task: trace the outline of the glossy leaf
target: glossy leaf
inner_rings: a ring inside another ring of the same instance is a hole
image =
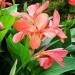
[[[23,65],[21,64],[26,64],[24,66],[27,64],[30,59],[29,45],[29,39],[27,39],[25,43],[27,44],[25,46],[20,43],[15,44],[14,42],[13,44],[12,37],[11,35],[10,35],[7,40],[7,46],[10,53],[13,58],[17,58],[18,59],[20,64]]]
[[[72,28],[71,31],[71,38],[72,42],[75,42],[75,28]]]
[[[18,4],[16,4],[7,8],[3,9],[4,10],[8,11],[9,13],[13,12],[17,12],[17,8]]]
[[[15,17],[14,17],[10,15],[9,14],[7,11],[3,10],[1,11],[0,12],[0,20],[3,24],[4,25],[4,29],[0,31],[0,36],[1,34],[0,39],[0,43],[2,41],[6,34],[13,24],[15,20]]]
[[[66,49],[70,52],[75,52],[75,45],[71,45],[73,44],[69,45]]]

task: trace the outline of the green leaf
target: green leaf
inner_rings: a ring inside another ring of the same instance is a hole
[[[29,50],[29,39],[26,40],[26,45],[25,46],[20,43],[14,44],[16,43],[13,43],[11,34],[7,39],[7,41],[6,39],[8,49],[10,53],[13,58],[17,58],[19,60],[19,64],[21,61],[21,64],[26,64],[22,66],[25,66],[27,64],[30,59],[31,56]]]
[[[45,3],[45,0],[42,0],[42,3]]]
[[[39,74],[37,75],[59,75],[63,73],[71,70],[75,70],[75,58],[67,57],[65,58],[64,59],[64,66],[62,67],[60,66],[56,63],[53,64],[53,66],[46,70],[45,70]]]
[[[64,44],[62,45],[65,47],[69,46],[71,43],[71,35],[70,28],[68,26],[67,28],[65,24],[64,31],[67,37],[65,40]]]
[[[6,34],[13,24],[15,20],[15,17],[14,17],[8,14],[10,13],[6,12],[8,11],[2,10],[0,12],[0,20],[4,26],[5,29],[1,31],[0,32],[0,36],[1,34],[0,39],[0,43],[2,41]]]
[[[9,12],[9,13],[13,12],[17,12],[17,8],[18,4],[16,4],[7,8],[2,9],[5,10]]]
[[[71,38],[72,42],[75,42],[75,28],[72,28],[71,31]]]
[[[17,63],[17,60],[16,60],[12,68],[11,69],[11,70],[9,75],[15,75]]]
[[[28,11],[27,10],[27,1],[26,3],[25,1],[24,5],[23,9],[24,7],[24,12]]]
[[[1,49],[0,49],[0,53],[5,52]]]
[[[74,52],[75,50],[75,45],[71,45],[73,44],[69,45],[66,49],[70,52]]]

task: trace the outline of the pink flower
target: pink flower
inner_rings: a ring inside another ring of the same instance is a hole
[[[64,33],[60,27],[59,29],[60,25],[60,16],[57,10],[55,10],[53,14],[53,20],[50,20],[49,27],[49,28],[45,30],[47,32],[44,32],[44,35],[52,37],[58,36],[60,38],[61,42],[65,43],[64,42],[64,39],[68,37],[64,34]]]
[[[75,0],[68,0],[68,3],[71,5],[75,6]]]
[[[24,35],[28,35],[30,39],[30,46],[33,50],[38,48],[40,45],[42,40],[44,39],[45,41],[45,37],[47,40],[48,37],[52,38],[56,36],[56,35],[60,37],[61,41],[62,41],[67,37],[65,35],[59,27],[60,17],[57,11],[54,12],[53,18],[53,22],[52,22],[51,21],[49,25],[49,17],[46,13],[41,13],[42,11],[48,7],[49,1],[45,2],[41,7],[40,5],[40,8],[38,3],[33,5],[30,5],[28,8],[28,13],[30,14],[24,13],[18,13],[14,14],[13,12],[13,15],[17,16],[22,17],[22,18],[14,23],[14,28],[20,32],[18,33],[16,33],[13,38],[14,43],[18,43],[20,41],[24,38]],[[37,11],[41,12],[37,14]],[[51,22],[52,23],[52,25],[50,26]],[[30,10],[31,7],[32,10]],[[37,16],[35,16],[36,13]]]
[[[0,5],[4,7],[9,6],[13,5],[11,4],[13,3],[7,2],[5,1],[7,0],[0,0]]]
[[[46,27],[48,25],[49,19],[48,21],[49,17],[47,14],[43,13],[39,15],[34,19],[31,20],[25,19],[21,19],[15,22],[14,24],[14,28],[19,31],[21,32],[15,34],[13,38],[13,42],[16,43],[17,43],[23,39],[24,37],[24,35],[28,35],[30,39],[30,45],[32,49],[36,49],[40,46],[41,42],[41,40],[43,37],[43,31]],[[33,22],[31,21],[33,20]],[[33,41],[34,41],[34,42],[33,43]]]
[[[49,1],[46,1],[45,3],[40,6],[40,4],[38,3],[28,6],[28,10],[27,8],[28,14],[27,13],[23,13],[15,12],[11,13],[13,16],[25,18],[30,18],[28,19],[34,18],[38,15],[42,13],[42,11],[46,9],[47,7],[48,9]]]
[[[3,29],[4,27],[2,23],[0,21],[0,29]]]
[[[45,3],[40,6],[39,3],[37,3],[33,5],[31,5],[28,7],[28,11],[29,15],[33,17],[34,16],[39,14],[48,7],[49,3],[49,1],[46,1]]]
[[[43,51],[45,50],[42,50],[36,54],[35,53],[34,58],[37,58],[39,62],[41,67],[45,69],[46,69],[52,66],[52,63],[54,59],[60,66],[64,66],[64,64],[62,58],[66,56],[68,53],[68,51],[63,49],[64,48],[57,48],[55,49],[49,50]]]

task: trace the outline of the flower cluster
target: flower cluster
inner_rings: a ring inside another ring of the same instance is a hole
[[[47,9],[48,5],[49,5],[49,1],[46,1],[45,3],[41,5],[39,3],[33,4],[35,5],[30,5],[27,10],[29,12],[27,13],[23,13],[25,12],[20,13],[18,12],[14,12],[11,14],[17,17],[20,17],[20,19],[16,21],[15,21],[14,25],[13,25],[16,30],[19,31],[19,32],[14,35],[13,40],[14,43],[17,43],[23,39],[26,34],[29,38],[30,40],[30,46],[33,51],[38,48],[39,48],[40,44],[41,46],[41,41],[46,40],[48,38],[55,38],[53,37],[58,36],[60,38],[61,42],[65,43],[64,42],[64,39],[67,38],[67,37],[62,30],[60,26],[60,16],[57,10],[54,11],[53,15],[53,19],[51,20],[50,21],[49,16],[47,13],[43,13],[42,14],[43,10]],[[59,65],[63,66],[62,57],[66,56],[68,52],[65,50],[61,48],[55,48],[57,49],[49,50],[45,51],[43,50],[34,55],[34,58],[37,58],[40,63],[40,66],[44,68],[45,69],[46,69],[52,65],[53,58],[58,64],[61,64]]]
[[[45,69],[50,68],[48,67],[52,66],[52,63],[54,59],[60,66],[64,66],[64,63],[62,61],[62,57],[65,57],[68,53],[68,51],[67,51],[62,48],[55,48],[57,49],[47,50],[46,51],[43,49],[39,52],[34,55],[34,57],[38,59],[40,63],[40,66],[44,68]]]

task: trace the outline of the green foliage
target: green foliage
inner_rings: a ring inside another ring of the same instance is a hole
[[[14,20],[15,22],[15,17],[14,17],[10,15],[9,14],[7,11],[1,10],[0,13],[0,20],[3,24],[5,28],[3,29],[5,30],[0,31],[0,36],[1,34],[0,39],[0,43],[2,41],[6,34],[13,24]],[[9,20],[10,20],[10,21],[9,22]]]
[[[25,43],[27,44],[24,46],[20,43],[17,44],[13,43],[12,38],[12,36],[10,35],[7,40],[7,45],[8,49],[11,54],[13,58],[17,58],[17,60],[21,62],[21,63],[26,65],[27,63],[30,59],[29,44],[28,39]]]
[[[4,26],[4,30],[0,31],[0,36],[1,34],[0,39],[0,44],[1,42],[5,36],[9,29],[10,29],[14,22],[16,17],[10,15],[11,12],[16,11],[17,11],[17,5],[13,5],[15,6],[12,6],[8,8],[1,10],[0,11],[0,22],[2,22]],[[9,14],[9,12],[10,12],[10,13]]]
[[[70,58],[72,57],[68,58],[70,57],[66,58],[68,57],[64,58],[64,63],[66,64],[62,67],[58,66],[55,62],[52,67],[51,67],[47,70],[44,71],[39,74],[40,75],[51,75],[49,74],[54,75],[60,75],[65,72],[72,70],[75,70],[75,65],[74,67],[75,59],[75,58]]]
[[[73,6],[69,5],[67,1],[69,0],[50,0],[49,8],[48,8],[46,12],[50,15],[50,19],[54,18],[53,17],[52,15],[54,10],[57,9],[59,12],[61,16],[61,23],[60,25],[62,26],[62,30],[64,31],[67,36],[67,38],[66,38],[64,43],[61,42],[59,38],[60,37],[50,38],[49,38],[44,41],[42,41],[41,46],[33,52],[31,50],[29,42],[31,40],[27,37],[29,36],[25,36],[25,37],[22,41],[18,43],[15,43],[11,40],[13,39],[13,35],[17,32],[13,27],[13,25],[16,19],[16,17],[12,16],[11,13],[15,12],[19,11],[18,10],[23,12],[27,12],[27,6],[33,4],[33,3],[37,3],[40,2],[41,4],[45,2],[47,0],[21,0],[23,1],[19,0],[18,1],[16,0],[12,0],[13,4],[12,6],[1,9],[0,10],[0,23],[1,21],[4,26],[4,29],[0,30],[0,65],[4,66],[0,68],[0,74],[4,75],[4,71],[5,73],[5,75],[8,75],[8,74],[9,73],[9,75],[59,75],[63,75],[61,74],[65,75],[65,72],[71,73],[72,74],[70,75],[75,74],[75,6]],[[69,52],[67,56],[63,59],[64,65],[63,67],[59,66],[56,62],[53,62],[53,65],[49,68],[45,70],[46,69],[41,68],[38,61],[33,57],[35,53],[39,51],[42,47],[46,46],[47,44],[48,46],[48,50],[55,48],[65,48]],[[21,5],[18,8],[17,10],[17,7],[18,5],[14,3],[18,3],[17,2]],[[9,68],[5,71],[5,70],[4,68],[5,68],[7,67]],[[15,60],[15,64],[14,62]],[[7,73],[6,71],[7,71],[8,71]],[[7,65],[4,65],[5,64]]]
[[[71,38],[72,42],[75,42],[75,28],[72,28],[71,31]]]
[[[14,60],[17,58],[19,65],[20,65],[18,69],[19,71],[22,67],[23,69],[29,61],[31,57],[29,50],[29,39],[27,39],[25,43],[26,43],[25,46],[20,43],[17,44],[13,43],[12,38],[12,36],[10,34],[7,40],[7,46],[9,51],[11,55]]]

